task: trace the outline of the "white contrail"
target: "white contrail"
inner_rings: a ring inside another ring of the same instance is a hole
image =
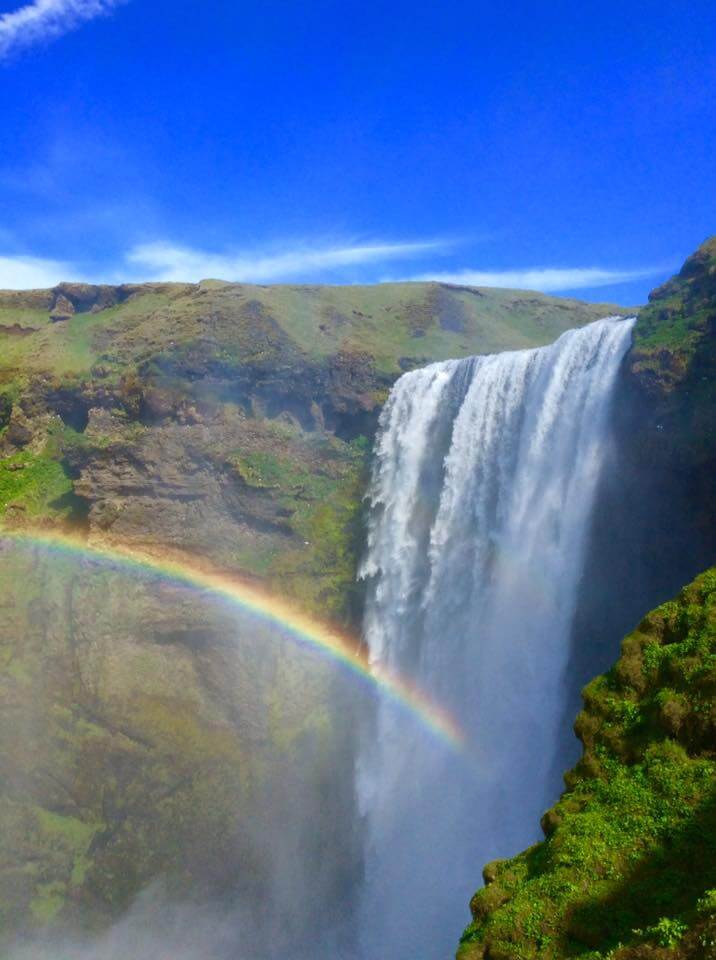
[[[0,60],[5,58],[15,51],[41,42],[53,39],[75,28],[82,23],[108,13],[125,0],[36,0],[14,11],[0,15]]]

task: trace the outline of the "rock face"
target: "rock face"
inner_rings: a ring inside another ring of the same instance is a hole
[[[62,293],[58,292],[54,305],[51,310],[49,318],[52,322],[57,322],[70,319],[75,314],[75,308],[72,302]]]
[[[640,311],[615,398],[612,459],[605,473],[594,519],[591,550],[578,613],[573,666],[582,683],[613,661],[615,639],[624,635],[646,610],[669,597],[716,559],[716,241],[713,237],[687,260],[681,272],[651,295],[649,305]]]
[[[370,288],[260,287],[208,283],[107,287],[64,284],[52,291],[0,294],[0,526],[70,530],[90,543],[148,547],[251,577],[324,619],[355,626],[362,606],[354,571],[362,542],[361,505],[370,440],[386,390],[401,371],[427,360],[547,342],[566,329],[618,309],[527,294],[415,284]],[[257,622],[167,579],[6,542],[0,553],[0,914],[4,936],[41,926],[102,925],[118,914],[146,884],[159,878],[174,896],[241,898],[262,914],[275,913],[275,924],[292,948],[338,912],[361,870],[353,792],[354,689],[333,668]],[[276,872],[289,879],[276,889]]]
[[[493,862],[484,869],[485,886],[471,901],[473,921],[464,934],[457,955],[460,960],[499,960],[582,957],[592,960],[705,960],[716,955],[716,789],[716,567],[646,617],[623,642],[621,657],[610,672],[592,681],[584,691],[584,708],[574,727],[585,749],[579,764],[566,776],[567,791],[541,821],[547,840],[510,860]]]
[[[640,313],[629,369],[635,412],[625,426],[627,430],[639,418],[645,425],[642,431],[643,439],[634,450],[634,471],[643,469],[644,475],[670,473],[679,483],[682,500],[691,502],[693,534],[691,549],[709,549],[713,530],[716,525],[716,241],[716,236],[707,241],[685,263],[680,273],[651,294],[649,305]]]

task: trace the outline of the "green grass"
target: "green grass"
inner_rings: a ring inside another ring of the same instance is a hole
[[[414,356],[437,360],[471,353],[522,347],[549,342],[570,326],[577,326],[617,308],[556,299],[537,294],[485,289],[477,293],[428,283],[388,284],[369,286],[323,287],[302,286],[243,287],[227,286],[217,293],[217,303],[223,303],[229,312],[239,309],[239,298],[260,305],[264,316],[273,319],[305,355],[315,360],[340,352],[367,352],[374,357],[377,369],[383,372],[394,371],[400,358]],[[449,329],[450,323],[463,329]]]
[[[111,343],[113,336],[119,331],[124,332],[143,322],[150,322],[155,312],[170,303],[170,293],[156,293],[148,292],[122,304],[93,313],[89,312],[77,313],[68,319],[55,323],[50,322],[48,314],[38,310],[23,311],[16,306],[8,307],[0,303],[0,381],[8,382],[20,374],[26,377],[34,373],[47,372],[60,379],[88,376],[92,368]],[[4,327],[12,326],[13,322],[35,330],[32,334],[20,336],[2,331]]]
[[[16,325],[26,329],[39,329],[47,325],[48,321],[48,313],[43,310],[37,309],[33,309],[21,306],[13,306],[0,304],[0,334],[3,327],[12,327]]]
[[[712,335],[711,326],[714,316],[714,302],[716,298],[716,237],[711,237],[686,262],[680,272],[652,294],[648,305],[641,310],[634,332],[634,341],[638,367],[676,382],[688,377],[700,345]],[[666,363],[664,353],[671,355]]]

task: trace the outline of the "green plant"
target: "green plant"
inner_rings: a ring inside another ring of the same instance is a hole
[[[643,930],[636,929],[633,932],[639,936],[655,940],[660,946],[667,947],[672,947],[679,943],[688,929],[688,925],[680,920],[666,917],[663,917],[655,924]]]

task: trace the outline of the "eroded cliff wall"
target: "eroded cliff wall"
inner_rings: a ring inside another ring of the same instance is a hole
[[[70,530],[89,543],[144,548],[249,576],[319,617],[355,626],[362,608],[354,571],[362,545],[361,505],[372,432],[388,388],[402,371],[429,360],[549,342],[562,332],[616,309],[521,293],[450,288],[434,284],[387,285],[375,288],[269,288],[213,283],[106,287],[63,285],[55,290],[0,294],[0,523],[12,529]],[[360,841],[353,789],[354,689],[318,658],[179,584],[7,543],[0,555],[0,904],[5,935],[48,925],[102,924],[118,914],[147,883],[161,877],[173,897],[243,897],[273,919],[292,949],[338,912],[360,872]]]

